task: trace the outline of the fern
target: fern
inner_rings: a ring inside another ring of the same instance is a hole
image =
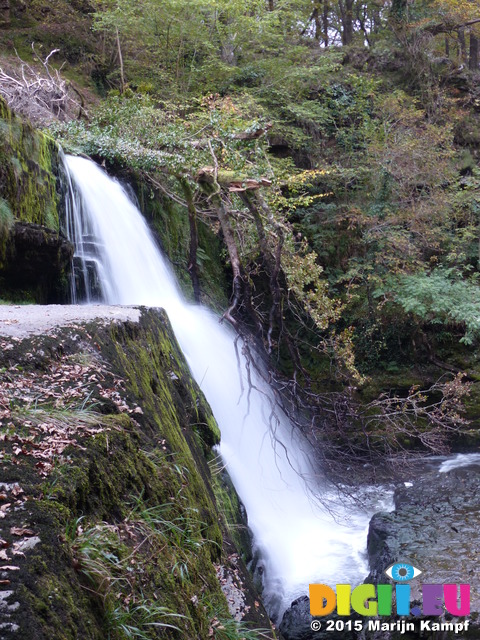
[[[405,312],[413,314],[423,321],[432,324],[452,324],[463,328],[465,333],[460,341],[467,345],[471,345],[480,335],[480,287],[475,281],[464,279],[456,269],[448,269],[438,268],[429,274],[421,273],[399,276],[394,280],[390,280],[390,291],[397,303],[401,305]],[[376,295],[383,295],[386,290],[377,290]]]

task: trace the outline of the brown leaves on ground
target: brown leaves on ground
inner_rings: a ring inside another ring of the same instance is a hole
[[[22,350],[21,360],[8,355],[19,347],[20,339],[0,339],[0,348],[11,366],[0,368],[0,439],[4,444],[4,451],[0,453],[0,460],[6,456],[12,464],[19,464],[26,456],[37,460],[34,466],[41,476],[49,476],[57,462],[68,463],[69,459],[64,453],[68,446],[84,450],[79,440],[86,437],[94,437],[106,429],[104,417],[96,411],[96,406],[104,400],[114,405],[119,413],[142,414],[141,407],[130,407],[125,397],[125,382],[111,372],[94,350],[87,345],[81,352],[63,356],[62,338],[58,338],[60,356],[52,356],[51,360],[46,359],[42,344],[33,339],[25,341],[26,350]],[[0,506],[0,519],[6,509]]]

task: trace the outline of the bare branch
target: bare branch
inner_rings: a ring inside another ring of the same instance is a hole
[[[84,107],[84,100],[80,92],[63,78],[58,70],[51,67],[50,60],[54,54],[58,53],[60,49],[53,49],[44,60],[38,54],[35,49],[34,43],[32,43],[33,54],[42,66],[43,71],[41,72],[25,62],[17,55],[19,63],[18,68],[0,68],[0,92],[7,102],[8,106],[18,113],[26,116],[36,124],[46,125],[57,119],[66,120],[75,117],[87,117],[87,113]],[[80,104],[72,95],[72,90],[81,99]]]

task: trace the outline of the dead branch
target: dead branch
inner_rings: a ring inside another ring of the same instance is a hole
[[[60,51],[54,48],[43,60],[37,53],[32,42],[32,49],[34,56],[42,66],[42,72],[27,63],[17,55],[19,67],[15,69],[0,68],[0,91],[9,106],[16,112],[27,117],[36,124],[48,124],[56,120],[65,121],[74,117],[89,117],[84,107],[84,100],[79,91],[61,76],[60,70],[53,68],[50,63],[51,57]],[[73,91],[80,98],[80,102],[72,96]]]
[[[480,23],[480,17],[466,22],[461,23],[451,22],[444,22],[431,25],[423,27],[423,30],[433,35],[437,35],[441,33],[451,33],[457,31],[462,28],[475,25]]]
[[[228,187],[229,192],[242,192],[259,189],[263,186],[269,186],[272,184],[271,180],[263,177],[258,180],[246,177],[235,175],[232,172],[219,170],[218,167],[206,166],[199,169],[197,173],[197,179],[199,183],[212,184],[217,183],[224,187]],[[210,141],[207,146],[211,147]]]

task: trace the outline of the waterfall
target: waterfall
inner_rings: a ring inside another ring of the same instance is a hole
[[[247,395],[248,384],[243,356],[236,353],[234,332],[206,308],[186,302],[142,215],[122,187],[91,161],[67,155],[65,162],[73,188],[68,225],[75,248],[76,278],[85,289],[83,298],[113,304],[163,307],[167,312],[176,335],[193,375],[207,398],[221,430],[220,453],[240,497],[245,506],[262,575],[264,600],[271,616],[278,620],[293,599],[308,594],[308,583],[318,581],[333,585],[339,582],[361,583],[369,571],[364,553],[369,519],[375,507],[369,513],[338,501],[335,518],[313,498],[321,492],[326,496],[329,490],[316,478],[315,465],[306,442],[278,408],[272,421],[273,392],[258,375],[252,372],[254,386]]]

